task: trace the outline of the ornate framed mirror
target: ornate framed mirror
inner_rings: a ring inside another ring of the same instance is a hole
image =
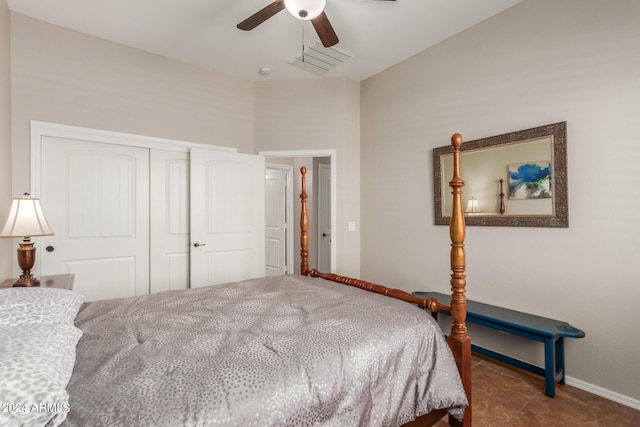
[[[568,227],[567,148],[566,121],[471,141],[463,142],[461,150],[461,170],[465,185],[463,189],[463,205],[466,225],[544,227]],[[451,211],[448,182],[452,169],[453,150],[450,145],[433,149],[435,225],[448,225]]]

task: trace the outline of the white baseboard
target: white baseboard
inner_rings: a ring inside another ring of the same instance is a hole
[[[566,376],[565,381],[566,384],[613,401],[640,411],[640,400],[635,399],[589,383],[583,381],[572,377]]]

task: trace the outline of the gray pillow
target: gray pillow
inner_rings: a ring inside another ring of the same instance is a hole
[[[59,322],[72,324],[84,300],[84,296],[71,290],[54,288],[20,288],[16,287],[0,291],[0,326],[12,326],[25,323],[50,324]]]
[[[50,288],[12,288],[0,291],[0,395],[0,426],[40,426],[55,427],[63,422],[69,409],[68,396],[66,388],[72,373],[76,356],[76,345],[82,333],[73,323],[78,311],[84,300],[83,296],[69,290]]]

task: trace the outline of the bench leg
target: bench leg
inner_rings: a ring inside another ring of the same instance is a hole
[[[556,372],[560,371],[561,375],[560,374],[559,384],[565,384],[565,370],[564,339],[563,337],[559,337],[556,342],[555,345],[556,370]]]
[[[544,342],[545,348],[545,394],[549,397],[553,398],[555,395],[555,383],[556,361],[554,355],[555,351],[555,343],[553,337],[547,337]]]

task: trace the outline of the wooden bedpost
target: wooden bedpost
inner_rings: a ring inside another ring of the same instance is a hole
[[[300,254],[301,258],[300,263],[300,271],[301,275],[307,276],[309,271],[308,258],[308,216],[306,204],[307,195],[306,190],[306,176],[307,169],[303,166],[300,170],[302,176],[301,181],[301,192],[300,196],[301,202],[300,225]]]
[[[453,159],[453,177],[449,184],[452,189],[453,203],[450,225],[451,249],[450,259],[452,272],[451,277],[451,315],[452,321],[451,332],[448,338],[448,342],[455,357],[469,402],[469,407],[465,409],[465,414],[462,424],[450,417],[451,425],[471,426],[472,407],[471,402],[471,341],[467,334],[466,321],[466,284],[465,267],[466,263],[464,246],[465,234],[465,224],[461,199],[464,182],[460,176],[460,149],[462,142],[461,134],[454,134],[451,139],[451,143],[454,148]]]

